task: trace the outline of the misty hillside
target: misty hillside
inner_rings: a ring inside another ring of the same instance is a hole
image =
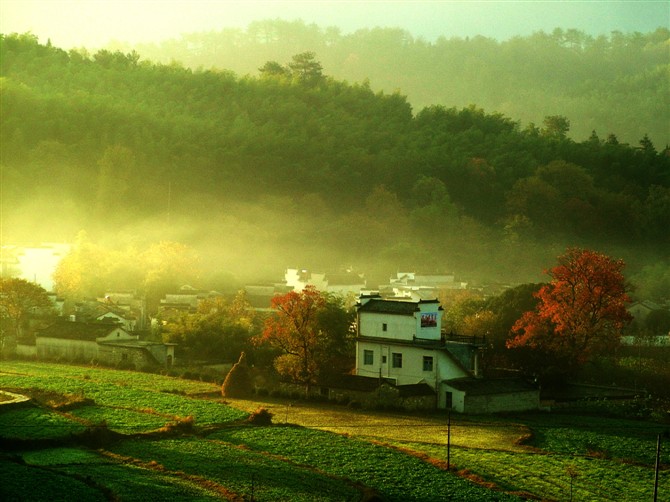
[[[402,29],[384,28],[366,29],[343,35],[337,27],[324,28],[299,21],[267,20],[251,23],[246,30],[227,29],[216,32],[191,33],[162,43],[137,45],[115,44],[112,49],[128,52],[134,49],[151,61],[167,63],[178,61],[191,68],[214,68],[230,70],[239,75],[257,75],[259,67],[267,61],[288,61],[292,55],[306,51],[314,51],[330,76],[353,83],[369,80],[372,89],[391,93],[397,90],[404,95],[416,110],[432,105],[462,108],[474,104],[490,112],[498,112],[523,122],[540,124],[546,115],[565,115],[573,122],[570,137],[578,141],[586,139],[594,129],[603,137],[615,132],[621,141],[636,144],[646,133],[656,145],[670,144],[669,38],[670,33],[665,27],[646,34],[613,32],[608,36],[593,37],[578,30],[557,28],[551,33],[538,32],[532,35],[499,41],[481,36],[463,39],[442,37],[434,42],[427,42]]]
[[[177,63],[155,64],[138,53],[67,51],[41,44],[31,35],[3,35],[0,48],[1,78],[2,209],[5,240],[70,240],[80,228],[121,247],[145,239],[175,239],[196,247],[209,261],[210,270],[248,277],[281,273],[286,266],[354,266],[363,270],[411,267],[519,282],[533,278],[568,245],[592,246],[617,253],[638,267],[668,254],[670,210],[670,157],[645,134],[629,146],[604,126],[584,140],[570,139],[571,117],[559,110],[536,125],[476,107],[452,108],[434,105],[414,110],[403,94],[372,91],[372,83],[350,84],[330,76],[317,55],[296,53],[280,62],[265,61],[258,76],[239,76],[230,71],[192,70]],[[643,91],[646,82],[628,84]]]

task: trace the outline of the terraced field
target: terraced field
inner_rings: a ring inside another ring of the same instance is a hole
[[[517,417],[451,417],[450,466],[447,470],[447,423],[444,415],[370,413],[333,406],[271,400],[260,401],[222,400],[215,385],[148,374],[77,366],[3,361],[0,366],[0,388],[33,396],[33,405],[0,410],[0,500],[163,500],[349,501],[366,500],[405,501],[472,500],[652,500],[656,437],[669,427],[662,424],[536,413]],[[670,450],[663,453],[658,500],[670,500]],[[260,406],[273,413],[273,425],[251,425],[246,418]]]

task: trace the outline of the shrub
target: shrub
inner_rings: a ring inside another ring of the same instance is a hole
[[[260,407],[250,415],[247,420],[250,424],[262,426],[272,425],[272,419],[273,415],[267,409]]]
[[[253,387],[249,373],[249,369],[246,363],[246,356],[244,352],[242,352],[237,363],[235,363],[226,377],[223,383],[221,390],[223,397],[244,398],[251,396],[253,393]]]

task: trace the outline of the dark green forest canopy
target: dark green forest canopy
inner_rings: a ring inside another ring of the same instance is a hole
[[[176,59],[191,68],[226,68],[240,75],[253,74],[267,61],[288,61],[292,55],[306,51],[314,51],[329,75],[339,80],[358,82],[369,81],[372,89],[390,92],[399,89],[416,110],[438,104],[448,107],[466,107],[473,103],[487,110],[500,112],[524,122],[540,123],[546,115],[564,114],[573,121],[571,137],[578,140],[585,138],[595,129],[602,136],[615,132],[620,140],[634,144],[646,133],[658,145],[670,144],[670,131],[666,122],[670,114],[668,32],[667,25],[649,33],[623,33],[615,30],[608,35],[592,36],[578,30],[557,28],[550,33],[541,32],[500,41],[480,36],[462,39],[442,37],[431,43],[398,28],[380,28],[362,29],[346,35],[333,27],[324,28],[299,21],[267,20],[251,23],[246,30],[236,29],[185,34],[178,38],[155,44],[128,45],[114,44],[114,49],[129,52],[134,48],[149,60],[168,63]]]
[[[27,214],[26,205],[65,218],[68,211],[77,212],[79,227],[103,226],[118,228],[132,220],[181,216],[219,224],[222,235],[234,227],[240,241],[246,232],[273,245],[273,254],[303,259],[320,249],[342,249],[335,261],[366,255],[372,260],[453,268],[470,266],[475,247],[480,260],[513,273],[541,245],[605,243],[614,246],[642,246],[648,252],[662,255],[670,242],[666,224],[670,219],[670,156],[645,136],[632,146],[619,141],[614,134],[577,141],[569,137],[570,117],[557,113],[535,127],[472,105],[461,109],[436,105],[414,111],[405,96],[372,91],[369,84],[348,84],[325,74],[309,82],[280,73],[241,77],[229,71],[193,70],[176,63],[160,64],[143,60],[138,53],[102,50],[90,56],[83,51],[64,52],[27,34],[1,36],[1,130],[4,209],[9,228],[18,221],[7,208]],[[501,252],[514,255],[514,264],[500,257]]]

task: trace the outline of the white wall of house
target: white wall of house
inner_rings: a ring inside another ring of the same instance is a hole
[[[357,351],[358,369],[357,375],[361,376],[391,378],[399,385],[418,383],[424,381],[434,387],[436,382],[437,370],[437,364],[435,351],[406,346],[365,342],[359,342]],[[429,370],[424,370],[424,357],[431,358],[432,362]]]
[[[120,323],[124,329],[130,332],[135,331],[136,324],[136,320],[131,318],[126,318],[117,314],[113,312],[108,312],[95,318],[100,321],[107,320],[111,320]]]
[[[424,382],[435,389],[442,380],[469,376],[445,351],[420,347],[389,343],[378,343],[367,341],[358,341],[357,346],[357,375],[376,378],[380,377],[394,379],[397,385],[414,384]]]
[[[138,340],[138,335],[132,335],[120,326],[111,330],[106,336],[95,339],[99,342],[121,341],[128,340]]]
[[[359,332],[360,336],[387,338],[401,340],[412,340],[416,338],[427,340],[441,340],[441,317],[438,303],[418,303],[419,311],[412,315],[396,315],[372,312],[361,312],[359,318]]]
[[[479,414],[526,411],[531,410],[538,410],[540,403],[538,390],[533,391],[474,395],[469,395],[464,391],[456,389],[445,383],[440,386],[440,391],[438,394],[438,407],[445,408],[447,403],[447,393],[451,394],[451,409],[460,413]]]
[[[388,313],[360,310],[358,314],[358,338],[356,348],[356,374],[361,376],[393,379],[397,385],[413,384],[424,382],[434,388],[438,387],[440,380],[470,376],[449,354],[446,350],[435,347],[441,341],[441,318],[438,301],[427,302],[406,302],[408,307],[405,311],[410,311],[413,305],[417,310],[411,314]],[[422,341],[426,342],[428,346],[421,346]]]

